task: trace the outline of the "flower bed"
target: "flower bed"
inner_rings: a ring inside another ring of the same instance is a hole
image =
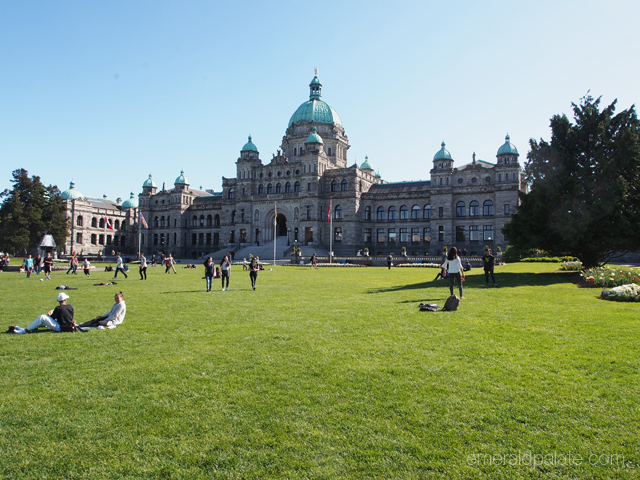
[[[581,271],[582,269],[582,262],[578,261],[566,261],[561,264],[560,269],[562,271]]]
[[[601,298],[607,300],[625,302],[640,302],[640,286],[636,284],[632,283],[615,287],[609,290],[603,290],[601,294]]]
[[[595,267],[584,270],[581,274],[586,285],[591,287],[608,288],[632,284],[640,285],[640,270],[626,267]]]

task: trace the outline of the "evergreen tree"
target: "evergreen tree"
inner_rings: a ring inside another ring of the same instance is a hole
[[[600,112],[600,100],[587,95],[578,105],[572,103],[575,124],[564,115],[555,115],[551,120],[551,142],[531,140],[525,172],[532,189],[526,194],[520,193],[521,203],[517,212],[502,230],[513,246],[525,249],[533,248],[545,250],[553,254],[568,254],[580,258],[586,267],[607,263],[615,254],[640,250],[640,126],[634,106],[615,115],[616,100]]]
[[[22,168],[13,172],[13,188],[0,193],[1,204],[0,209],[0,249],[14,252],[37,247],[43,235],[48,232],[53,235],[58,246],[64,244],[69,233],[69,225],[65,215],[65,206],[59,190],[55,185],[46,187],[38,176],[29,177],[28,172]]]

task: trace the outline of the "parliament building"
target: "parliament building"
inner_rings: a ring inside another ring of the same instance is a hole
[[[127,201],[85,198],[73,187],[63,193],[73,225],[65,250],[88,254],[109,253],[113,250],[133,254],[138,251],[138,237],[144,253],[170,252],[178,257],[189,257],[273,242],[274,236],[289,236],[292,243],[328,250],[331,239],[335,255],[354,255],[357,250],[368,248],[372,255],[399,254],[404,246],[408,255],[436,255],[446,246],[454,245],[471,253],[480,253],[485,245],[505,248],[508,243],[501,230],[518,206],[518,192],[524,189],[518,152],[508,136],[498,149],[495,163],[473,158],[470,163],[454,169],[454,161],[444,142],[434,156],[429,181],[385,182],[367,159],[360,165],[348,163],[349,142],[340,115],[322,99],[322,85],[316,74],[310,84],[309,100],[300,105],[290,118],[279,151],[269,159],[264,161],[250,136],[236,160],[236,178],[222,178],[222,191],[213,193],[192,187],[182,171],[170,189],[159,189],[151,174],[142,186],[142,191],[137,197],[132,193]],[[138,235],[140,212],[149,226]],[[327,221],[331,202],[332,223]]]

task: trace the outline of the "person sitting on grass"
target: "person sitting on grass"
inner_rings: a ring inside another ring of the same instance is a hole
[[[44,326],[56,332],[70,332],[75,331],[77,327],[74,318],[74,310],[72,306],[67,304],[69,297],[66,293],[59,293],[56,298],[60,305],[50,311],[45,315],[41,315],[35,320],[25,330],[18,326],[10,326],[7,333],[23,334],[35,332],[39,327]]]
[[[79,327],[98,327],[100,330],[105,328],[112,329],[123,322],[126,314],[126,305],[123,298],[123,294],[121,291],[115,294],[115,303],[108,313],[98,316],[93,319],[79,325]]]

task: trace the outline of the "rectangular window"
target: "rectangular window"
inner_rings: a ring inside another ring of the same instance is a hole
[[[396,243],[397,241],[397,236],[395,227],[390,229],[388,229],[388,242],[391,243]]]
[[[118,236],[114,236],[114,246],[118,246],[119,242],[119,238]]]
[[[364,231],[364,242],[367,243],[371,243],[372,239],[372,229],[370,228],[365,228]]]
[[[385,238],[386,240],[385,234],[385,230],[383,229],[377,229],[377,243],[385,243]]]
[[[159,236],[158,234],[154,234],[154,245],[158,245],[159,241]]]
[[[312,208],[311,206],[307,206],[307,220],[311,220],[311,214]]]
[[[76,236],[76,243],[81,244],[83,243],[82,238],[82,233],[77,233]]]
[[[111,245],[112,243],[112,237],[111,235],[107,235],[107,245]]]
[[[160,234],[160,243],[163,247],[165,244],[165,234],[163,233],[164,234]]]
[[[409,237],[408,228],[400,228],[400,242],[405,243],[409,241]]]
[[[444,209],[443,207],[439,207],[439,218],[443,218],[444,216]]]
[[[217,233],[214,233],[213,238],[214,245],[218,245],[219,243],[219,233],[215,232]]]
[[[498,177],[498,181],[501,182],[502,180],[502,174],[499,174]]]
[[[478,241],[479,239],[479,230],[478,226],[470,226],[469,229],[469,240],[472,241]]]
[[[230,239],[230,243],[235,243],[235,230],[233,231],[231,231]]]
[[[439,226],[438,236],[438,240],[441,242],[445,241],[444,240],[444,226]]]
[[[240,243],[247,243],[247,230],[245,229],[241,229],[240,232]]]
[[[91,237],[91,243],[92,245],[96,245],[97,243],[97,236],[96,234],[92,234]]]
[[[426,243],[430,243],[431,239],[431,231],[430,227],[425,227],[423,230],[423,241]]]
[[[420,241],[420,237],[419,228],[412,228],[411,231],[411,242],[414,243],[419,243]]]
[[[310,191],[311,191],[311,183],[308,183],[307,190]]]
[[[197,245],[197,235],[198,234],[194,233],[192,235],[192,245]]]
[[[204,233],[200,233],[199,236],[199,245],[203,245],[204,243]]]
[[[342,240],[342,229],[341,227],[338,227],[334,228],[334,241],[337,242],[341,242]]]
[[[486,241],[490,241],[494,239],[493,233],[494,227],[491,225],[485,225],[483,228],[483,240]]]
[[[207,233],[206,236],[206,243],[207,245],[211,245],[212,237],[211,233]]]
[[[456,242],[463,242],[465,241],[465,237],[464,226],[456,226]]]
[[[126,238],[127,237],[123,236],[121,238],[121,245],[122,247],[126,246]]]
[[[510,214],[510,205],[508,204],[504,204],[504,214],[505,216],[509,216]]]

